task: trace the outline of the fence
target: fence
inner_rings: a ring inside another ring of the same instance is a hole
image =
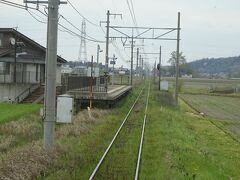
[[[104,92],[106,91],[105,86],[105,78],[106,77],[102,76],[95,78],[97,77],[90,78],[92,77],[81,76],[67,75],[63,75],[62,78],[62,85],[65,93],[66,92],[70,90],[87,91],[91,90],[90,89],[91,86],[93,91],[94,92]]]

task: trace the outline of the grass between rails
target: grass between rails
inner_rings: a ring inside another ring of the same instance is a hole
[[[17,120],[22,117],[28,115],[32,113],[37,112],[40,110],[41,105],[37,104],[12,104],[0,103],[0,123],[3,123],[7,122]]]
[[[179,110],[171,106],[171,96],[167,94],[152,90],[150,97],[150,101],[147,122],[141,167],[140,179],[239,179],[240,177],[239,171],[240,163],[240,145],[230,137],[206,119],[187,113],[191,111],[185,104],[181,103]]]
[[[147,86],[142,95],[133,110],[131,114],[124,125],[111,149],[99,171],[96,176],[96,179],[134,179],[137,159],[138,155],[138,151],[141,134],[142,127],[145,107],[147,94]]]

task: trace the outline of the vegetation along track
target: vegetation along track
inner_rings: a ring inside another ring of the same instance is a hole
[[[150,90],[150,82],[149,84],[148,91],[145,90],[145,88],[142,88],[138,96],[127,114],[119,128],[98,163],[96,167],[89,178],[90,180],[95,179],[138,179],[139,172],[140,168],[142,148],[143,146],[144,133],[147,116],[148,102]]]

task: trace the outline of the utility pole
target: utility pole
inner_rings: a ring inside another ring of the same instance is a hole
[[[133,83],[133,46],[134,46],[133,42],[134,44],[133,39],[133,33],[132,31],[131,45],[131,64],[130,77],[130,84],[132,87]]]
[[[44,147],[49,150],[52,150],[54,146],[55,129],[56,113],[56,79],[57,47],[57,43],[58,21],[58,12],[59,0],[49,0],[48,3],[48,27],[47,42],[46,63],[46,78],[45,99],[45,109],[44,130]]]
[[[177,50],[176,54],[177,52],[176,65],[176,76],[175,91],[175,104],[177,107],[178,103],[179,87],[179,60],[180,56],[179,58],[180,52],[180,12],[178,12],[178,21],[177,36]]]
[[[143,70],[144,66],[143,68],[144,64],[144,61],[142,57],[142,80],[144,76],[144,68]]]
[[[139,48],[137,48],[137,54],[136,67],[136,73],[138,77],[138,68],[139,54]]]
[[[48,4],[48,16],[47,39],[46,62],[45,69],[46,67],[46,83],[44,99],[44,106],[45,110],[44,121],[44,148],[47,150],[53,150],[54,144],[55,129],[56,113],[56,78],[57,56],[57,41],[58,33],[57,35],[58,29],[58,14],[59,4],[66,4],[66,2],[60,2],[59,0],[37,1],[39,0],[35,1],[23,1],[26,3],[30,3],[39,5],[39,3],[43,3]]]
[[[105,65],[105,90],[107,93],[108,83],[108,64],[109,58],[108,60],[109,56],[108,58],[109,50],[109,29],[110,19],[109,21],[110,17],[110,12],[108,9],[107,14],[107,24],[106,29],[107,27],[106,36],[106,50]]]
[[[106,28],[107,28],[106,35],[106,48],[105,63],[105,89],[107,93],[108,85],[108,81],[107,83],[108,78],[108,74],[109,68],[108,70],[109,56],[109,36],[110,20],[110,15],[117,16],[121,16],[122,18],[122,14],[111,14],[109,10],[107,12],[107,21],[104,23],[107,23]]]
[[[161,47],[160,45],[159,59],[159,92],[161,89],[160,85],[161,87],[161,58],[162,54],[161,56],[162,52]]]

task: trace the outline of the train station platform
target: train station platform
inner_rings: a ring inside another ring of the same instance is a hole
[[[93,87],[93,91],[91,96],[90,88],[83,88],[71,90],[70,90],[66,93],[68,94],[75,98],[73,99],[81,100],[81,102],[88,102],[91,98],[93,101],[93,103],[100,102],[106,102],[109,104],[113,104],[127,94],[132,90],[132,86],[126,85],[109,85],[108,88],[107,93],[104,87],[103,86],[101,91],[98,90],[100,89],[94,86]]]

